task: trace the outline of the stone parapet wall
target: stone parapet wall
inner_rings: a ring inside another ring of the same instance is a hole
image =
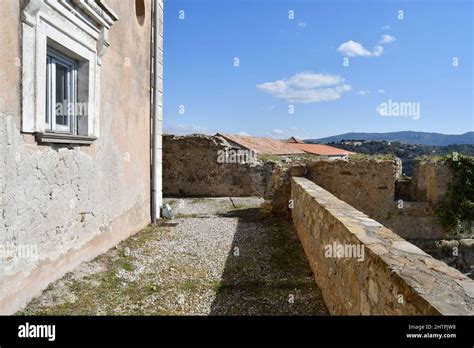
[[[291,180],[291,198],[294,203],[292,214],[293,221],[315,276],[316,281],[322,292],[326,304],[331,314],[368,315],[414,315],[418,314],[449,315],[474,315],[474,282],[455,269],[435,259],[382,225],[307,179],[294,176]],[[342,255],[328,254],[329,246],[339,245],[348,250],[359,250],[357,257],[349,257],[347,253]]]

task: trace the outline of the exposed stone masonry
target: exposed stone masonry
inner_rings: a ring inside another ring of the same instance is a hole
[[[219,138],[198,134],[189,136],[179,136],[167,135],[163,137],[163,186],[164,194],[170,196],[198,196],[205,197],[234,196],[250,196],[257,195],[264,196],[266,188],[265,184],[269,169],[261,162],[249,163],[232,163],[232,157],[228,163],[218,163],[219,151],[233,150],[224,144]]]
[[[292,199],[294,203],[292,215],[295,226],[327,306],[331,314],[375,315],[380,314],[412,314],[474,315],[474,282],[458,271],[435,259],[380,224],[307,179],[294,177],[292,181]],[[353,257],[326,257],[325,247],[336,242],[342,245],[357,245],[365,250],[362,262]]]

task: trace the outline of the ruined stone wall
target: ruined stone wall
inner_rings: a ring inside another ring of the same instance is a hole
[[[426,160],[421,159],[414,162],[413,173],[410,183],[409,194],[413,200],[423,202],[428,202],[431,204],[436,204],[441,202],[445,195],[450,181],[452,177],[452,173],[448,163],[446,161]]]
[[[375,156],[361,158],[355,157],[351,157],[347,160],[338,160],[332,161],[326,160],[307,163],[307,178],[333,194],[337,197],[342,200],[375,219],[382,219],[394,208],[395,180],[401,175],[401,163],[399,159],[395,158],[380,158]]]
[[[163,194],[169,196],[206,196],[210,197],[227,196],[264,196],[268,172],[266,166],[262,163],[218,163],[219,151],[231,150],[219,138],[205,135],[194,135],[184,136],[164,135],[163,140]],[[228,162],[232,161],[230,156]]]
[[[187,136],[178,136],[168,135],[163,137],[163,186],[164,194],[170,196],[248,196],[253,195],[265,197],[264,211],[276,215],[290,216],[289,204],[290,194],[290,176],[305,176],[328,190],[343,200],[373,217],[383,219],[396,205],[394,199],[395,181],[401,172],[401,162],[395,158],[387,158],[369,157],[332,160],[322,157],[282,157],[276,160],[262,161],[253,164],[221,163],[217,161],[219,151],[224,150],[227,146],[216,137],[195,134]]]
[[[17,255],[0,258],[0,314],[12,313],[56,279],[83,261],[91,259],[142,228],[150,221],[150,53],[151,1],[147,0],[145,21],[142,26],[136,21],[134,1],[108,0],[110,7],[117,13],[119,20],[109,31],[110,46],[102,59],[100,103],[100,137],[90,146],[37,145],[33,135],[21,133],[21,88],[20,1],[0,1],[0,16],[2,20],[0,39],[2,46],[0,53],[0,187],[1,192],[0,235],[2,246],[17,248],[37,248],[36,258]]]
[[[398,159],[389,159],[372,156],[362,158],[354,157],[344,160],[330,160],[323,157],[311,160],[300,160],[288,163],[279,163],[274,166],[268,192],[265,198],[269,207],[268,210],[277,215],[290,215],[288,204],[290,197],[290,176],[303,176],[316,183],[356,208],[376,219],[383,219],[396,205],[394,199],[395,181],[401,172],[401,165]]]
[[[402,204],[397,203],[398,207],[388,211],[387,216],[380,220],[386,225],[391,228],[404,238],[408,238],[418,245],[423,245],[424,250],[436,250],[436,241],[446,237],[446,231],[438,222],[436,211],[435,213],[436,205],[444,199],[449,183],[452,177],[452,173],[448,163],[444,161],[435,159],[416,159],[414,163],[412,177],[403,179],[396,182],[396,200]]]
[[[307,179],[294,177],[291,182],[291,197],[294,202],[292,213],[293,221],[313,271],[317,283],[322,292],[326,304],[331,314],[368,315],[413,315],[417,314],[474,315],[474,283],[460,272],[433,258],[380,224]],[[328,253],[329,246],[340,245],[347,250],[359,250],[359,253]]]
[[[296,176],[305,176],[307,171],[306,162],[299,160],[287,163],[279,162],[271,163],[271,174],[269,182],[267,186],[268,188],[264,198],[264,202],[261,208],[262,212],[267,215],[280,216],[290,218],[291,216],[290,204],[291,192],[291,177]]]
[[[164,165],[164,193],[170,196],[239,196],[254,195],[263,196],[265,200],[261,210],[266,214],[290,217],[291,177],[296,176],[306,177],[362,212],[390,228],[402,237],[415,241],[420,241],[419,245],[425,245],[428,240],[433,247],[436,240],[444,237],[444,231],[437,222],[436,216],[430,204],[426,202],[412,202],[404,201],[402,207],[395,199],[395,184],[401,173],[401,161],[394,157],[380,156],[352,156],[345,160],[341,159],[333,160],[322,157],[286,156],[253,165],[232,164],[228,163],[221,164],[217,162],[218,151],[226,147],[218,138],[200,135],[190,136],[166,136],[163,141],[164,147],[163,159]]]
[[[436,215],[431,204],[425,201],[415,202],[407,201],[399,202],[396,198],[396,183],[401,174],[401,161],[396,158],[391,159],[375,156],[358,158],[354,156],[347,161],[321,161],[307,164],[307,178],[319,185],[347,203],[388,227],[402,237],[410,240],[419,245],[426,245],[426,241],[433,241],[433,247],[435,240],[443,237],[445,233],[444,229],[438,224]],[[431,187],[440,181],[440,176],[430,175],[430,171],[439,174],[438,167],[427,166],[420,170],[414,169],[415,181],[422,187],[422,183],[429,182]],[[410,183],[410,192],[416,184]],[[436,192],[431,189],[430,194]],[[424,194],[426,198],[426,190]]]

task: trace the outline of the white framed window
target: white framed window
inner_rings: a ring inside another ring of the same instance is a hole
[[[46,101],[45,124],[45,130],[51,132],[62,132],[72,134],[77,134],[77,110],[82,109],[77,107],[77,62],[53,49],[48,47],[47,55],[46,76]]]
[[[22,15],[22,132],[34,134],[38,142],[84,144],[90,144],[99,137],[100,85],[100,77],[102,58],[108,46],[108,31],[119,18],[104,2],[97,0],[45,1],[43,0],[24,0]]]

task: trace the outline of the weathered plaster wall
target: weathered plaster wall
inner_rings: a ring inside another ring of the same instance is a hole
[[[36,247],[38,259],[13,256],[1,258],[1,270],[0,313],[12,313],[51,282],[84,260],[91,259],[150,222],[150,41],[151,1],[146,1],[147,11],[143,26],[138,25],[133,1],[109,0],[108,3],[121,19],[109,31],[110,46],[103,59],[101,71],[100,138],[90,146],[74,146],[38,145],[32,135],[20,133],[21,116],[20,81],[21,67],[18,63],[21,55],[20,41],[20,9],[17,1],[2,1],[0,5],[2,49],[0,53],[0,168],[1,212],[0,233],[2,245],[20,247],[29,246]]]
[[[218,163],[219,152],[230,148],[223,144],[219,138],[205,135],[175,136],[166,134],[163,138],[163,194],[170,196],[262,196],[265,191],[268,168],[262,163]]]
[[[474,315],[474,282],[458,271],[433,258],[380,224],[307,179],[294,177],[291,182],[292,199],[294,203],[292,215],[296,229],[314,273],[317,284],[321,290],[327,307],[332,314],[369,315],[412,315],[417,314]],[[355,246],[364,251],[355,257],[345,254],[335,257],[327,253],[327,246],[334,245]]]
[[[0,27],[1,48],[0,53],[0,110],[5,113],[9,113],[15,115],[19,115],[21,105],[21,101],[19,97],[21,92],[20,87],[21,76],[20,35],[20,1],[2,1],[0,8],[0,15],[2,19],[2,24]],[[16,116],[15,120],[17,127],[20,128],[20,118]]]

